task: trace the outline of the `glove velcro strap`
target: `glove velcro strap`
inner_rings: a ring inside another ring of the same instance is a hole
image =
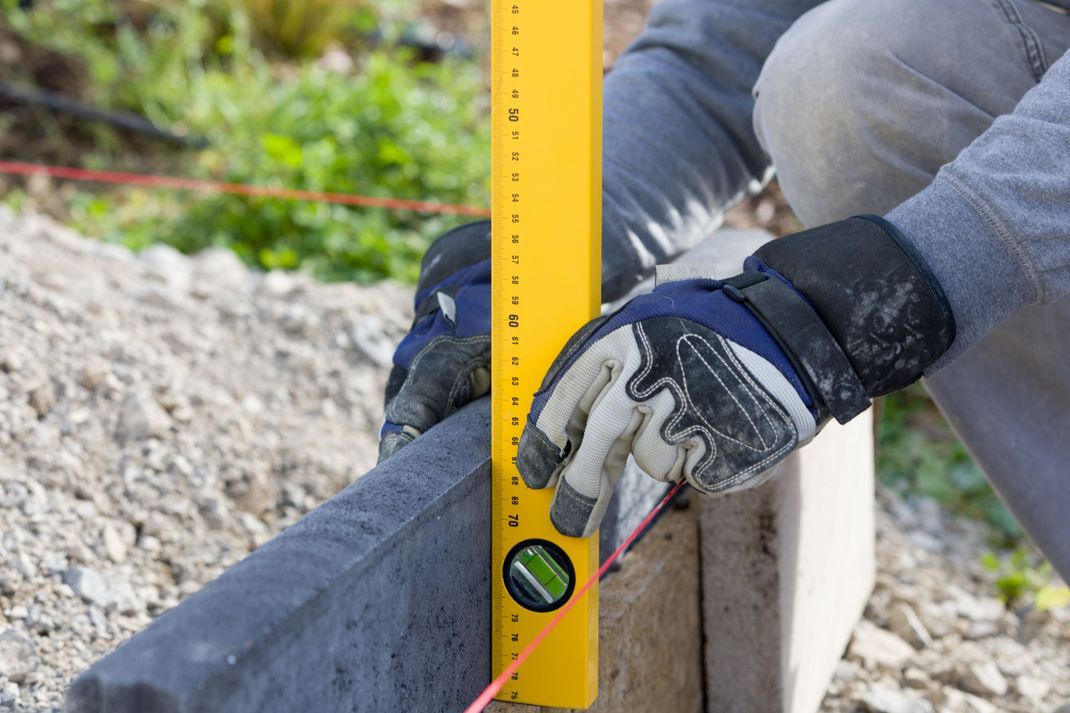
[[[954,316],[940,285],[912,243],[887,221],[875,216],[859,216],[770,241],[757,250],[752,257],[797,290],[814,309],[843,350],[870,397],[891,393],[912,383],[949,348],[955,337]]]
[[[867,409],[871,402],[866,390],[844,352],[819,315],[802,296],[782,281],[760,273],[749,272],[724,281],[723,288],[727,296],[749,307],[777,341],[799,373],[812,397],[819,402],[819,411],[825,410],[841,423],[845,423]]]

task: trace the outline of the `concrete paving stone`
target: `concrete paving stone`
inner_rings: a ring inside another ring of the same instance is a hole
[[[717,498],[702,498],[700,520],[708,713],[816,713],[875,581],[874,543],[872,421],[868,412],[845,426],[830,423],[814,441],[777,466],[778,472],[761,487]]]
[[[67,713],[259,713],[309,711],[461,710],[489,680],[489,403],[484,400],[467,407],[305,517],[79,676],[67,692]],[[602,534],[602,548],[611,552],[664,491],[665,486],[633,473],[625,481]]]
[[[871,411],[842,426],[830,423],[816,439],[777,467],[778,472],[762,487],[720,498],[701,498],[700,528],[705,641],[706,703],[709,713],[813,713],[817,710],[871,590],[874,578],[874,467]],[[700,267],[707,273],[723,279],[739,273],[745,258],[774,236],[762,230],[720,230],[688,251],[676,263]]]
[[[460,710],[488,678],[489,576],[487,405],[483,402],[465,410],[390,461],[366,475],[218,578],[81,675],[67,694],[69,713],[166,713],[425,710]]]

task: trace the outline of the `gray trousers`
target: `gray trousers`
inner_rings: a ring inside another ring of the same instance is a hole
[[[831,0],[804,15],[782,36],[765,64],[755,89],[755,131],[775,166],[786,197],[804,224],[817,225],[861,213],[884,214],[926,186],[942,164],[949,162],[1000,115],[1008,113],[1070,45],[1070,17],[1031,0]],[[1005,502],[1064,579],[1070,579],[1070,298],[1052,304],[1023,309],[1010,317],[971,351],[927,379],[927,388]]]

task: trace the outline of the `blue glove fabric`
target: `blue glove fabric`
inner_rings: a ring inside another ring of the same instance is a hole
[[[490,330],[490,260],[488,259],[457,272],[441,283],[417,294],[415,304],[420,305],[432,300],[435,305],[431,311],[416,321],[410,331],[399,344],[393,357],[393,365],[408,371],[419,354],[435,340],[444,336],[463,338],[488,334]],[[438,298],[438,294],[451,295],[456,310],[452,318],[444,312]]]
[[[385,419],[380,435],[379,460],[385,459],[462,406],[489,391],[490,345],[490,264],[489,222],[481,222],[459,227],[436,240],[425,257],[415,301],[414,325],[395,351],[392,370],[386,389]]]

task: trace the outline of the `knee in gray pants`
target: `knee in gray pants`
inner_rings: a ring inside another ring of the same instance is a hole
[[[755,130],[775,165],[786,196],[801,219],[810,226],[865,212],[885,213],[924,187],[939,168],[985,130],[997,115],[1009,113],[1051,62],[1069,50],[1070,18],[1029,0],[830,0],[801,18],[779,41],[756,84]],[[1022,525],[1064,578],[1070,579],[1070,540],[1067,515],[1070,510],[1070,443],[1065,436],[1070,397],[1070,297],[1057,303],[1022,309],[928,383],[938,403]]]
[[[1037,81],[1027,64],[1030,49],[1013,19],[1047,11],[1029,0],[940,0],[830,0],[801,17],[778,41],[753,89],[756,101],[754,124],[759,141],[772,159],[787,199],[804,224],[815,225],[866,212],[883,214],[926,186],[939,168],[987,128],[996,115],[1012,111],[1019,98]],[[1022,12],[1010,18],[999,10],[1003,3]]]

